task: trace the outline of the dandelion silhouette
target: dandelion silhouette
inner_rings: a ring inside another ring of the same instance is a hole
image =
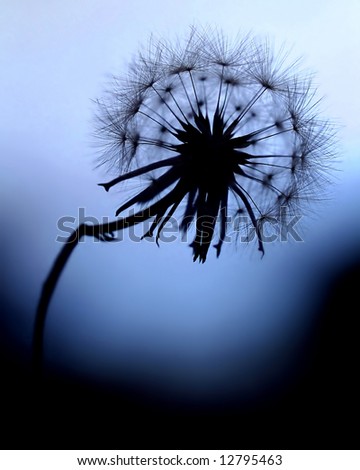
[[[211,243],[215,239],[216,255],[220,255],[227,228],[228,216],[238,213],[246,214],[256,235],[259,252],[264,253],[263,226],[267,220],[276,220],[281,224],[280,212],[284,207],[292,214],[319,193],[327,180],[326,175],[332,155],[332,129],[329,123],[318,118],[318,103],[309,77],[296,73],[297,62],[286,66],[287,54],[274,55],[268,43],[261,44],[248,36],[232,44],[219,32],[198,31],[194,27],[187,39],[174,45],[165,41],[150,40],[148,49],[138,54],[124,78],[115,80],[114,87],[104,101],[98,101],[97,134],[103,144],[100,162],[116,170],[116,178],[100,185],[107,191],[127,180],[144,176],[151,176],[144,188],[119,206],[115,216],[125,215],[111,222],[97,225],[81,224],[70,236],[60,252],[44,285],[37,313],[34,336],[33,362],[35,371],[41,371],[43,348],[43,333],[48,305],[60,275],[74,248],[82,237],[89,236],[102,241],[115,241],[115,233],[151,219],[153,223],[143,237],[156,236],[157,243],[166,222],[178,213],[180,231],[185,233],[194,225],[195,237],[191,244],[194,261],[205,262]],[[124,212],[135,209],[132,215]]]

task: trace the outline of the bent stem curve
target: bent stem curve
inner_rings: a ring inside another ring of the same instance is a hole
[[[33,337],[32,365],[33,373],[36,377],[41,376],[42,368],[43,346],[43,337],[46,318],[48,307],[60,276],[72,252],[80,240],[85,235],[86,227],[83,223],[70,235],[55,261],[50,272],[43,285],[40,299],[38,304],[35,322]]]
[[[112,222],[96,225],[90,225],[82,224],[69,236],[57,257],[43,285],[40,298],[37,309],[34,327],[32,349],[32,372],[35,379],[39,379],[42,375],[42,368],[44,347],[43,343],[45,326],[48,308],[52,297],[62,272],[73,251],[77,245],[84,236],[90,236],[101,241],[115,241],[114,232],[122,230],[143,222],[157,214],[157,211],[161,208],[160,200],[158,202],[149,207],[130,216],[122,218]]]

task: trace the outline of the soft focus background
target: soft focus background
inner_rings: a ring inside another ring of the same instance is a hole
[[[2,402],[6,431],[3,447],[102,448],[271,448],[353,448],[356,442],[349,424],[359,418],[356,378],[359,355],[357,341],[359,326],[356,291],[359,279],[360,253],[360,170],[359,95],[360,5],[358,1],[304,0],[300,2],[254,0],[190,1],[101,0],[49,1],[2,0],[0,12],[0,119],[1,267],[1,308]],[[338,126],[340,160],[330,190],[330,199],[319,204],[302,220],[304,243],[289,242],[269,246],[262,261],[256,249],[240,245],[227,245],[219,260],[211,252],[205,265],[192,264],[190,248],[184,243],[134,243],[125,238],[122,243],[102,244],[88,240],[77,248],[63,274],[50,307],[45,338],[46,384],[41,392],[32,389],[29,376],[32,328],[41,286],[60,247],[56,240],[58,219],[66,215],[78,219],[80,207],[91,217],[112,217],[122,197],[117,191],[108,194],[96,185],[108,178],[103,169],[94,170],[96,153],[91,135],[95,106],[91,100],[101,96],[112,74],[121,74],[141,43],[145,45],[151,33],[169,38],[186,34],[190,24],[221,27],[231,37],[242,31],[267,36],[290,47],[294,57],[302,56],[306,67],[317,72],[315,81],[325,98],[321,108]],[[32,433],[34,422],[45,432]]]

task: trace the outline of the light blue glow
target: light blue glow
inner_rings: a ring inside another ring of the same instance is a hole
[[[270,246],[263,261],[254,248],[227,246],[218,261],[212,253],[204,267],[192,263],[190,249],[183,243],[162,244],[160,248],[150,242],[105,245],[88,241],[78,247],[64,273],[51,305],[46,333],[46,361],[82,376],[121,382],[125,380],[182,396],[239,393],[248,396],[281,379],[288,372],[301,344],[306,340],[306,329],[311,322],[311,307],[316,300],[318,286],[327,271],[333,269],[351,252],[359,232],[360,175],[358,114],[360,99],[358,91],[360,34],[358,28],[360,10],[358,1],[337,2],[305,0],[301,3],[227,0],[209,5],[208,1],[177,1],[170,7],[168,1],[138,2],[80,0],[76,2],[6,2],[2,7],[0,33],[2,82],[0,88],[1,112],[1,196],[2,242],[5,271],[3,283],[5,293],[17,313],[7,320],[9,330],[21,348],[30,349],[32,323],[41,284],[58,250],[56,221],[64,215],[77,216],[79,206],[95,217],[112,216],[119,201],[119,193],[107,194],[95,185],[107,178],[103,170],[93,171],[96,150],[92,147],[91,123],[94,107],[90,100],[101,95],[109,74],[122,72],[141,42],[146,43],[149,33],[181,35],[191,23],[217,25],[233,36],[240,30],[264,34],[293,46],[295,57],[303,53],[306,66],[318,71],[316,79],[321,94],[327,94],[322,108],[340,124],[339,136],[342,161],[330,202],[315,208],[313,218],[306,223],[305,242]]]

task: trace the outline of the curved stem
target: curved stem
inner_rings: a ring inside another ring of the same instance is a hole
[[[32,366],[32,371],[35,378],[39,379],[42,374],[43,350],[43,341],[45,324],[49,305],[59,279],[64,268],[73,251],[83,236],[91,236],[102,241],[110,241],[115,240],[113,233],[143,222],[157,214],[163,205],[167,205],[171,203],[172,197],[169,202],[165,197],[151,206],[130,216],[122,218],[108,223],[96,225],[90,225],[82,224],[69,236],[57,257],[44,283],[37,309],[33,335]]]
[[[34,329],[33,340],[32,366],[35,377],[41,376],[43,351],[43,336],[47,311],[50,301],[60,276],[71,254],[81,239],[86,233],[86,226],[82,223],[69,237],[56,259],[48,276],[43,285],[40,300],[37,309]]]

